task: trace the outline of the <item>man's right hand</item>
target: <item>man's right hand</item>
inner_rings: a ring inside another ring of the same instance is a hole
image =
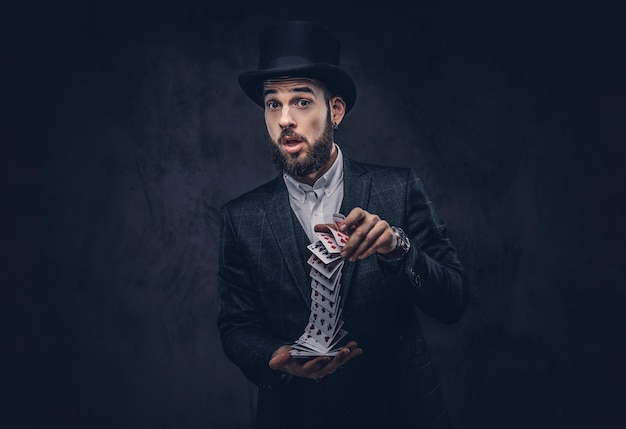
[[[358,347],[356,341],[351,341],[344,346],[334,357],[324,356],[317,357],[309,360],[295,359],[288,354],[291,348],[289,345],[282,346],[274,352],[269,363],[270,368],[286,372],[294,376],[318,380],[335,372],[341,366],[362,353],[362,349]]]

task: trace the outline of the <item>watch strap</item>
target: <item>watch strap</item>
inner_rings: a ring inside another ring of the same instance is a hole
[[[397,239],[396,248],[390,252],[385,254],[377,254],[384,260],[389,261],[401,259],[408,252],[410,248],[410,243],[406,235],[403,230],[397,227],[391,227],[391,228]]]

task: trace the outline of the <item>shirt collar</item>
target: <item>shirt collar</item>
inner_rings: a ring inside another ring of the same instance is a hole
[[[299,182],[291,176],[286,173],[283,173],[283,177],[287,187],[290,196],[301,203],[305,201],[306,192],[312,190],[324,192],[327,197],[331,196],[337,189],[343,180],[343,156],[339,146],[335,143],[335,147],[338,153],[334,162],[328,171],[315,182],[313,186]]]

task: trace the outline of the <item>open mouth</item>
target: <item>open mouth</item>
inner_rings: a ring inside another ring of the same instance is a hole
[[[299,152],[302,148],[304,143],[301,139],[294,136],[286,136],[281,139],[281,143],[286,151],[291,154]]]

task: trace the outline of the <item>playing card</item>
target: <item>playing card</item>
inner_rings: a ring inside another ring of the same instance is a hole
[[[307,356],[309,357],[320,356],[320,353],[316,351],[313,351],[310,347],[296,343],[295,343],[291,345],[290,355],[294,356],[303,357]]]
[[[320,323],[321,320],[327,320],[333,324],[337,324],[341,314],[342,310],[339,304],[337,307],[337,310],[329,310],[324,306],[315,301],[312,301],[311,308],[311,312],[309,320],[309,323],[313,323],[315,324]]]
[[[340,329],[335,333],[334,337],[332,336],[321,334],[317,336],[317,333],[311,334],[305,332],[296,342],[310,347],[315,350],[325,353],[334,347],[347,333],[347,331]]]
[[[346,330],[340,329],[339,329],[332,340],[328,347],[330,349],[335,348],[340,341],[346,336],[348,332]]]
[[[310,349],[323,354],[325,353],[332,348],[330,347],[326,347],[313,338],[313,336],[305,332],[295,341],[296,343],[304,346]]]
[[[308,249],[321,260],[324,264],[328,264],[341,258],[338,253],[330,253],[327,249],[322,243],[321,241],[317,241],[316,243],[312,243],[307,246]]]
[[[307,346],[313,350],[323,354],[329,351],[333,347],[326,346],[319,342],[310,334],[304,333],[296,342],[303,345]],[[328,337],[328,344],[331,344],[332,338]]]
[[[348,242],[349,236],[346,234],[340,231],[330,228],[331,232],[334,236],[335,240],[340,247],[342,247]]]
[[[309,354],[312,356],[322,356],[323,354],[310,348],[308,345],[304,344],[295,343],[291,345],[292,350],[290,352],[294,351],[298,354],[304,356],[305,354]],[[344,346],[337,346],[326,353],[334,355],[341,350]]]
[[[326,332],[319,328],[313,330],[308,333],[310,335],[320,344],[326,348],[332,348],[337,342],[342,331],[339,325],[336,329],[334,327],[332,332]]]
[[[337,311],[338,305],[340,301],[340,297],[337,297],[337,301],[331,300],[321,294],[317,290],[312,289],[311,294],[311,299],[325,308],[329,311]],[[313,301],[312,304],[313,307]]]
[[[339,293],[341,283],[338,283],[337,287],[333,290],[326,287],[318,281],[312,278],[311,284],[311,288],[317,291],[327,297],[328,299],[335,300]]]
[[[318,237],[329,253],[338,253],[341,251],[341,247],[337,243],[333,234],[325,232],[315,232],[315,235]]]
[[[312,268],[309,273],[312,278],[320,283],[329,289],[334,290],[339,282],[342,274],[341,271],[334,272],[334,275],[328,278],[321,273],[317,269]]]
[[[315,351],[305,344],[303,345],[297,343],[293,343],[291,347],[290,354],[293,358],[314,358],[320,356],[335,356],[342,350],[343,346],[339,346],[337,345],[333,348],[325,353],[322,353],[318,351]]]
[[[341,226],[341,224],[345,218],[346,217],[342,214],[338,213],[334,214],[333,213],[332,219],[333,217],[333,222],[338,230],[340,230]]]
[[[310,321],[307,328],[305,332],[311,333],[318,331],[318,330],[322,332],[326,335],[334,335],[335,331],[343,326],[344,321],[340,319],[325,318],[317,318],[317,321]]]
[[[344,263],[343,259],[338,259],[328,264],[324,264],[322,260],[313,254],[307,261],[307,263],[329,280],[338,269],[342,267]]]
[[[341,347],[334,349],[324,353],[317,352],[309,349],[302,350],[296,349],[292,349],[290,352],[291,357],[298,359],[308,359],[317,357],[322,356],[328,356],[333,357],[337,355],[341,349]]]

